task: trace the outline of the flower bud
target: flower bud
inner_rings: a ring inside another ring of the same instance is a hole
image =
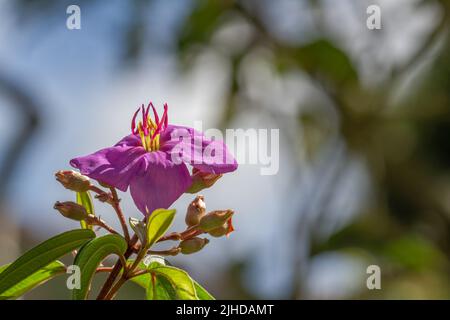
[[[58,181],[67,189],[78,192],[83,192],[88,191],[91,185],[89,178],[75,171],[69,170],[62,170],[55,173],[56,180]]]
[[[199,195],[189,204],[185,218],[186,225],[189,226],[193,226],[199,224],[200,220],[205,214],[206,210],[206,206],[204,201],[204,197],[201,195]]]
[[[202,217],[200,221],[199,228],[200,229],[205,232],[208,232],[212,230],[223,226],[231,217],[234,213],[234,211],[232,210],[220,210],[216,211],[213,211]]]
[[[230,217],[228,221],[226,223],[219,227],[208,231],[208,235],[209,234],[214,237],[221,237],[225,235],[228,237],[230,233],[234,231],[234,228],[232,224],[232,218]]]
[[[57,201],[54,206],[54,209],[58,210],[64,217],[74,220],[80,221],[86,219],[88,216],[86,209],[82,206],[74,202],[69,201],[65,202],[61,202]]]
[[[200,251],[205,245],[209,243],[209,240],[205,238],[194,237],[183,241],[179,244],[179,248],[181,249],[181,253],[186,254],[191,254]]]
[[[190,188],[185,192],[194,194],[206,188],[208,188],[212,186],[221,176],[222,178],[222,174],[217,174],[201,172],[201,171],[195,168],[194,168],[192,172],[192,183],[190,187]]]

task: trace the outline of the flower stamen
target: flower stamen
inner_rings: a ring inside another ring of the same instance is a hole
[[[164,104],[164,112],[161,119],[151,101],[146,109],[143,104],[134,114],[132,119],[131,130],[134,135],[139,135],[141,139],[142,145],[146,151],[150,152],[154,151],[159,150],[160,144],[160,136],[161,132],[167,128],[168,123],[168,119],[167,112],[168,108],[167,104]],[[136,124],[136,120],[140,110],[142,115],[142,120]],[[151,107],[154,115],[154,121],[149,115],[150,106]]]

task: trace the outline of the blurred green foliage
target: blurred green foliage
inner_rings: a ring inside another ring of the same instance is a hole
[[[336,137],[346,143],[346,157],[356,156],[364,161],[370,176],[372,192],[362,211],[345,226],[335,228],[325,237],[320,237],[322,221],[321,214],[329,199],[323,199],[321,206],[311,211],[319,217],[305,227],[299,207],[299,233],[306,233],[309,240],[308,257],[299,259],[295,268],[304,270],[294,273],[292,290],[285,298],[300,298],[309,297],[304,285],[310,260],[326,252],[347,252],[355,256],[365,264],[379,264],[383,271],[383,291],[362,290],[347,298],[450,298],[450,79],[450,67],[449,2],[444,0],[416,1],[417,11],[423,5],[436,5],[442,13],[433,29],[410,55],[410,59],[393,67],[389,76],[374,85],[363,84],[358,67],[347,50],[340,46],[325,28],[318,28],[309,41],[290,42],[280,38],[266,17],[271,7],[264,1],[201,0],[192,2],[192,7],[179,29],[176,40],[176,48],[181,65],[187,67],[195,61],[194,57],[205,50],[215,50],[229,62],[230,78],[223,106],[222,128],[248,110],[263,115],[283,117],[283,111],[275,107],[267,108],[247,99],[240,103],[237,98],[246,96],[246,83],[240,76],[248,57],[258,50],[269,52],[269,61],[281,80],[294,72],[304,75],[319,94],[321,99],[310,101],[307,109],[298,106],[296,122],[281,122],[280,127],[286,128],[294,126],[303,133],[294,143],[302,141],[313,165],[321,148]],[[255,298],[246,290],[241,281],[249,261],[237,261],[223,276],[222,292],[212,293],[220,298]],[[146,39],[142,27],[146,18],[142,13],[133,18],[123,40],[128,59],[138,59]],[[251,30],[251,35],[243,45],[224,52],[214,41],[217,34],[226,26],[243,23]],[[404,79],[423,59],[438,42],[437,51],[428,67],[415,77],[400,99],[393,99]],[[323,1],[302,1],[316,12],[322,12]],[[335,179],[327,185],[330,194],[339,187],[339,180]],[[140,13],[152,1],[136,1],[136,7]],[[336,129],[330,125],[330,119],[336,113],[340,122]],[[31,7],[33,2],[22,0],[20,6]],[[305,234],[299,234],[297,239],[301,242]],[[298,158],[299,169],[303,160]],[[323,108],[329,103],[333,108]]]
[[[197,2],[182,28],[178,42],[182,59],[188,51],[197,52],[199,46],[215,48],[214,36],[224,25],[232,23],[238,15],[252,29],[253,37],[242,50],[229,55],[232,75],[224,115],[225,124],[239,116],[245,106],[236,106],[235,97],[245,96],[245,84],[236,80],[240,71],[245,65],[245,56],[260,48],[271,51],[272,61],[281,78],[295,70],[308,75],[309,79],[333,105],[333,112],[337,112],[340,122],[337,134],[330,127],[325,108],[298,109],[299,129],[304,132],[303,137],[311,137],[315,152],[335,134],[344,141],[349,155],[356,155],[364,160],[370,173],[374,201],[366,204],[364,211],[345,227],[336,229],[326,239],[317,236],[319,222],[308,230],[311,241],[309,260],[325,252],[351,251],[369,264],[379,264],[383,271],[384,290],[379,292],[364,290],[354,296],[368,298],[450,298],[449,260],[450,254],[450,208],[448,202],[450,187],[449,173],[450,159],[450,84],[449,80],[450,70],[449,8],[447,1],[427,1],[440,7],[442,17],[430,34],[411,55],[411,60],[394,68],[389,76],[379,84],[372,86],[363,85],[359,76],[358,68],[350,57],[350,53],[339,47],[327,32],[319,32],[307,43],[290,43],[278,38],[265,18],[265,1],[211,1]],[[439,38],[443,43],[431,66],[418,77],[402,99],[390,99],[396,94],[403,75],[417,65]],[[286,297],[301,298],[306,294],[301,283],[304,279],[299,271],[292,293]],[[268,109],[254,104],[254,110],[282,114],[277,108]],[[310,5],[320,12],[322,2],[310,1]],[[338,182],[328,184],[329,189],[339,188]],[[297,268],[305,267],[301,262]]]

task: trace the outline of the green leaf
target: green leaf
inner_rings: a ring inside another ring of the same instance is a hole
[[[80,300],[87,299],[91,282],[98,266],[109,254],[116,254],[121,257],[122,257],[127,248],[127,244],[125,240],[122,236],[113,234],[115,235],[107,235],[94,239],[81,248],[75,259],[74,264],[79,267],[82,276],[80,289],[73,289],[72,294],[72,298],[75,300]]]
[[[145,289],[149,286],[151,278],[150,273],[148,273],[146,274],[141,275],[131,278],[130,280],[140,286]]]
[[[167,266],[164,258],[159,256],[150,256],[147,263],[139,263],[139,269],[144,270],[149,270],[149,273],[131,278],[131,281],[146,289],[146,296],[147,300],[177,300],[182,299],[215,300],[211,294],[194,280],[183,270],[171,266]]]
[[[398,264],[404,267],[418,272],[422,271],[429,270],[445,263],[445,258],[442,254],[442,252],[435,248],[433,244],[425,238],[415,234],[411,233],[396,239],[392,239],[385,247],[382,253],[393,262]]]
[[[194,279],[193,281],[194,285],[198,299],[201,300],[215,300],[215,298],[204,288],[200,285]]]
[[[344,51],[340,49],[328,40],[320,39],[304,46],[295,48],[293,52],[290,52],[296,61],[297,65],[311,74],[317,74],[323,77],[339,87],[345,84],[355,83],[358,79],[358,75],[351,60]]]
[[[151,269],[151,275],[156,277],[160,281],[158,282],[164,286],[165,291],[171,293],[168,290],[172,289],[174,292],[176,300],[196,300],[198,299],[193,281],[185,271],[174,267],[166,266],[157,266]],[[155,291],[155,288],[148,287],[147,292],[151,290]],[[166,281],[159,279],[163,277]],[[156,288],[158,292],[159,288]]]
[[[146,300],[179,300],[176,290],[172,285],[170,281],[163,277],[159,276],[155,274],[151,274],[149,278],[151,282],[149,286],[147,286],[146,293]]]
[[[146,270],[151,268],[155,266],[164,265],[165,265],[165,260],[163,257],[154,255],[149,255],[151,256],[147,256],[144,260],[139,263],[138,268],[140,270]],[[131,278],[130,280],[145,289],[150,285],[151,276],[150,273],[147,273],[142,275]],[[134,263],[134,259],[130,259],[127,261],[127,265],[131,265]]]
[[[146,241],[147,235],[147,228],[145,222],[132,217],[129,218],[129,223],[132,228],[135,232],[142,244],[144,244],[148,241]]]
[[[60,234],[45,241],[27,252],[6,268],[0,275],[0,296],[9,289],[47,265],[69,252],[80,247],[89,240],[95,238],[95,234],[92,230],[77,229]]]
[[[95,214],[95,213],[91,195],[89,191],[84,191],[86,192],[77,192],[76,195],[76,202],[81,205],[85,208],[88,214],[96,215]],[[89,226],[86,222],[85,220],[80,221],[82,229],[91,229],[92,231],[92,226]]]
[[[161,238],[169,228],[173,221],[175,216],[176,210],[157,209],[153,211],[147,224],[147,240],[146,247],[149,248]]]
[[[181,32],[178,38],[178,52],[182,54],[191,47],[198,44],[202,44],[208,41],[211,36],[220,23],[223,15],[232,4],[232,2],[224,1],[216,1],[205,0],[201,1],[195,1],[192,12],[188,17],[180,30]]]
[[[58,275],[66,273],[66,268],[64,264],[58,261],[54,261],[39,270],[2,293],[0,296],[0,300],[7,299],[15,299],[21,296],[25,293],[29,291],[51,279]],[[10,264],[0,267],[0,273],[2,273]]]

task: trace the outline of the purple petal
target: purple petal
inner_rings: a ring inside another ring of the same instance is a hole
[[[125,144],[99,150],[92,154],[83,157],[79,157],[71,160],[70,164],[74,167],[80,170],[81,173],[91,178],[108,184],[117,188],[122,191],[126,191],[134,175],[142,173],[145,169],[146,162],[143,156],[147,153],[143,147],[137,147],[125,146]]]
[[[185,192],[192,182],[188,169],[184,163],[177,165],[173,164],[165,153],[160,151],[145,154],[145,158],[147,162],[147,170],[141,174],[135,176],[130,183],[130,189],[131,195],[138,209],[145,215],[152,213],[155,209],[162,208],[168,208]]]
[[[116,144],[115,146],[125,146],[136,147],[140,147],[142,146],[142,142],[140,137],[136,134],[131,134],[125,137],[117,143]]]
[[[192,128],[180,126],[169,125],[167,129],[161,134],[161,150],[169,154],[173,163],[179,163],[182,161],[189,164],[203,172],[209,173],[220,174],[233,171],[237,169],[238,165],[235,159],[226,146],[222,141],[208,139],[200,132]]]

